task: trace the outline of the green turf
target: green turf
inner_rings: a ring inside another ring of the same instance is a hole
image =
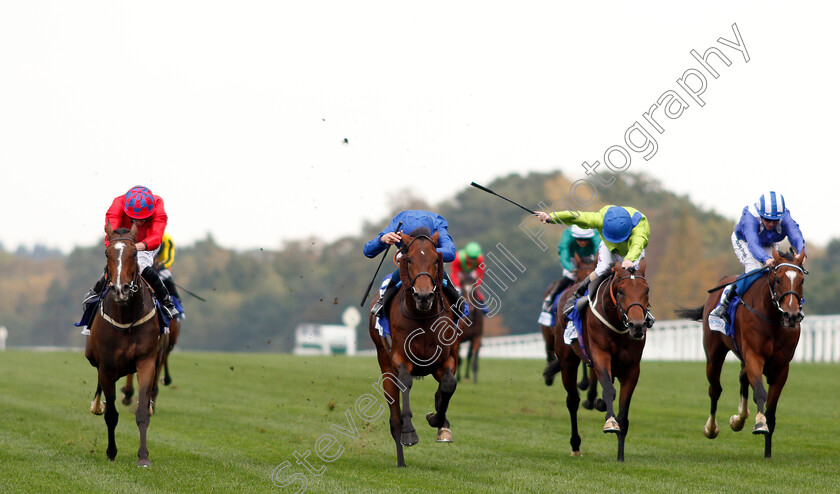
[[[839,365],[794,364],[780,403],[772,459],[763,459],[763,438],[749,433],[755,412],[754,403],[744,432],[732,433],[726,422],[737,406],[737,364],[728,362],[724,370],[724,391],[719,412],[720,436],[712,442],[701,433],[709,410],[703,363],[645,363],[632,405],[625,464],[616,463],[616,436],[600,433],[605,414],[580,409],[583,458],[570,457],[568,412],[560,382],[548,389],[541,380],[542,362],[535,360],[482,360],[479,383],[460,382],[449,411],[455,443],[439,445],[423,417],[432,407],[436,382],[431,378],[415,381],[412,396],[420,444],[405,450],[407,469],[397,469],[393,442],[388,431],[387,413],[369,422],[360,418],[353,406],[358,398],[372,391],[379,372],[374,357],[300,357],[264,354],[221,354],[176,352],[171,359],[174,384],[161,390],[156,415],[152,417],[148,441],[153,468],[136,468],[138,436],[132,408],[120,405],[116,462],[106,460],[107,433],[103,418],[88,412],[96,375],[80,352],[0,352],[0,492],[296,492],[299,481],[280,489],[271,482],[274,469],[287,460],[292,465],[274,476],[279,483],[295,474],[308,480],[306,492],[706,492],[840,492],[838,423]],[[335,456],[329,463],[316,457],[316,442],[330,440],[329,434],[338,440],[321,454]],[[351,439],[330,427],[349,429],[348,411],[358,432]],[[317,476],[296,463],[295,452],[306,455]]]

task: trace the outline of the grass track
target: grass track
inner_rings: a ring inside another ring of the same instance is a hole
[[[752,417],[742,433],[731,432],[726,422],[737,406],[737,363],[727,363],[724,369],[724,392],[719,409],[720,436],[712,442],[701,434],[709,408],[703,363],[645,363],[632,405],[625,464],[616,464],[616,438],[600,432],[604,414],[580,409],[583,458],[570,458],[568,415],[560,382],[547,389],[541,380],[541,360],[483,360],[478,383],[460,382],[449,410],[455,443],[437,444],[423,417],[432,407],[436,382],[431,378],[415,381],[411,398],[421,443],[406,450],[407,469],[397,469],[393,442],[388,432],[387,413],[370,422],[360,419],[353,409],[356,398],[372,392],[379,372],[374,358],[309,357],[269,354],[226,354],[175,352],[171,360],[174,385],[162,389],[149,430],[150,470],[135,467],[138,436],[132,408],[119,405],[118,456],[113,464],[105,458],[106,430],[103,418],[87,411],[95,386],[95,371],[79,352],[46,352],[0,351],[0,492],[296,492],[298,481],[280,489],[272,483],[272,471],[286,460],[292,465],[276,476],[278,482],[296,473],[307,476],[307,492],[734,492],[840,492],[840,413],[840,366],[828,364],[794,364],[780,403],[772,459],[763,459],[763,438],[750,434]],[[339,457],[332,462],[321,461],[315,454],[316,441],[329,433],[338,440],[326,453]],[[359,435],[353,439],[331,429],[332,425],[349,428],[345,412],[350,411]],[[296,463],[295,452],[308,455],[312,468],[323,470],[318,477]]]

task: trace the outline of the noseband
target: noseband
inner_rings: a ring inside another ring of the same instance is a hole
[[[781,263],[774,267],[772,271],[772,280],[768,276],[768,282],[771,295],[771,299],[776,308],[781,312],[785,312],[781,307],[781,302],[786,296],[791,295],[796,298],[800,312],[804,301],[801,294],[794,290],[789,290],[777,295],[774,287],[776,276],[776,271],[783,266],[794,268],[804,275],[808,274],[808,271],[801,267],[790,263]]]

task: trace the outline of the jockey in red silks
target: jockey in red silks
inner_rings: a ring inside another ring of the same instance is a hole
[[[153,194],[147,187],[135,186],[126,193],[115,198],[106,214],[106,222],[115,230],[119,228],[131,228],[132,224],[137,225],[137,234],[136,241],[138,270],[143,278],[152,288],[166,315],[171,319],[179,314],[172,301],[168,291],[153,267],[155,257],[160,247],[168,220],[162,198]],[[83,301],[84,306],[96,303],[105,287],[107,275],[103,272],[96,284],[86,295]],[[106,237],[105,246],[109,243]]]
[[[731,283],[724,288],[719,303],[710,313],[708,319],[710,329],[723,332],[729,318],[727,311],[732,294],[744,295],[752,283],[764,274],[763,267],[772,268],[775,262],[771,252],[777,243],[787,238],[797,254],[805,250],[805,242],[797,222],[793,220],[790,212],[785,206],[784,196],[774,191],[769,191],[761,196],[756,203],[743,208],[741,217],[731,236],[732,246],[738,259],[744,267],[745,273],[754,272],[750,276],[746,276],[735,282]]]
[[[458,250],[455,258],[451,265],[452,277],[454,284],[460,288],[463,275],[470,275],[475,281],[474,285],[476,296],[474,302],[479,303],[483,303],[484,297],[478,288],[481,284],[483,280],[485,268],[484,258],[480,245],[476,242],[469,242],[464,249]]]

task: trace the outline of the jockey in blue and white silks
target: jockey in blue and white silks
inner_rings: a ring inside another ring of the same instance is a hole
[[[745,207],[731,237],[733,249],[738,259],[744,267],[745,273],[765,267],[773,267],[775,262],[772,255],[772,250],[778,243],[786,238],[797,253],[805,251],[805,242],[797,222],[793,220],[790,211],[786,208],[784,197],[775,191],[771,191],[762,195],[756,203]],[[765,273],[762,271],[726,286],[723,290],[720,302],[709,314],[709,325],[712,330],[723,331],[729,302],[735,290],[742,297],[750,285]]]

